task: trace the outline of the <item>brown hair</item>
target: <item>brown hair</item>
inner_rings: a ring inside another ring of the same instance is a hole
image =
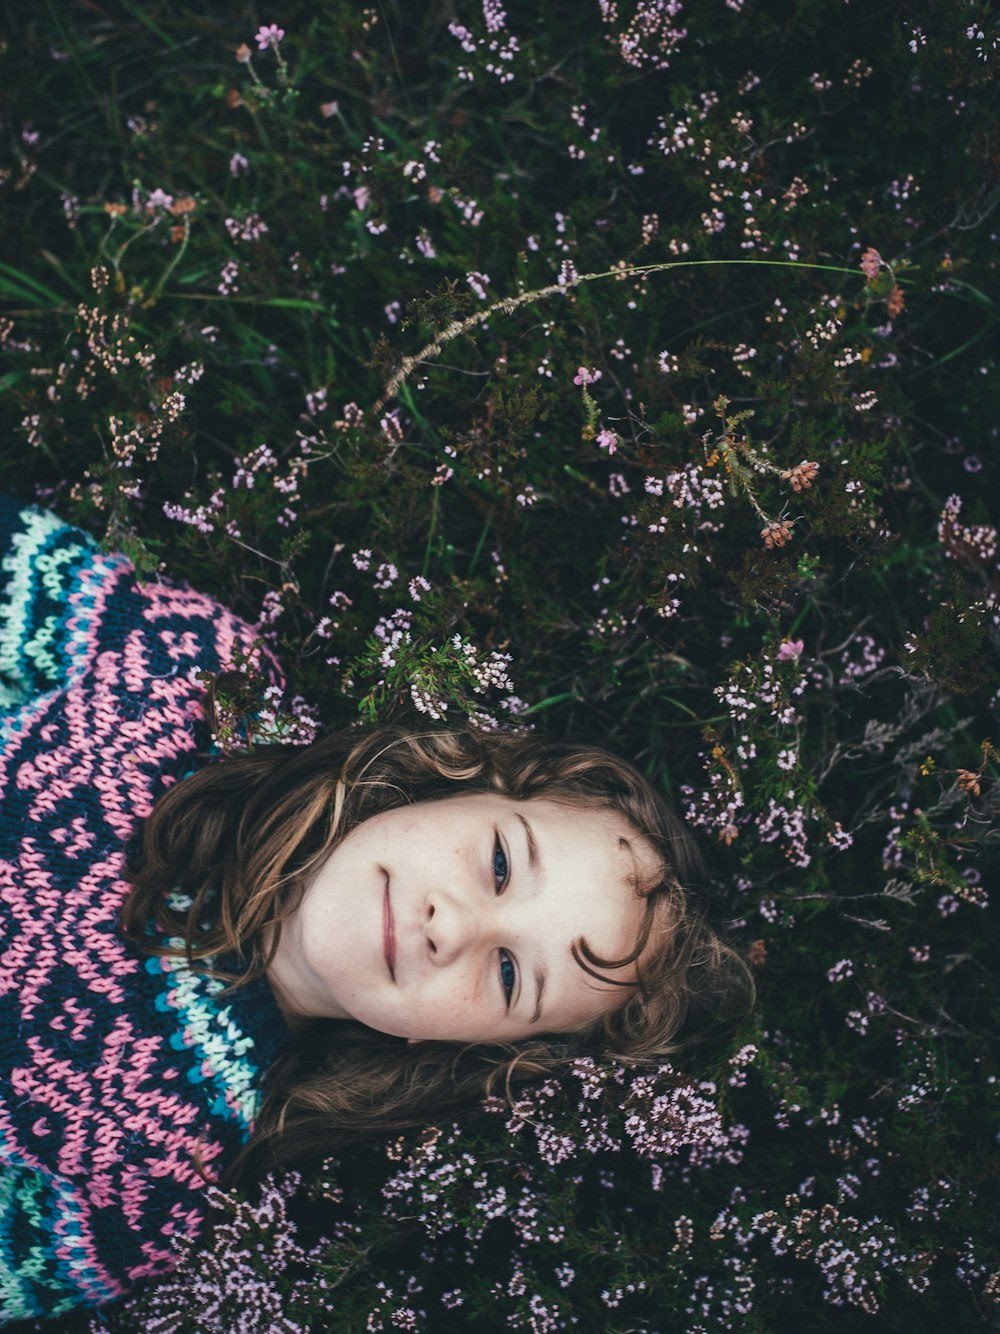
[[[627,960],[600,960],[580,941],[576,960],[590,972],[636,963],[636,981],[622,982],[624,1001],[587,1031],[492,1045],[428,1041],[413,1045],[351,1022],[310,1020],[267,1072],[253,1136],[219,1183],[226,1188],[260,1182],[268,1171],[319,1162],[354,1140],[401,1132],[474,1110],[491,1091],[556,1074],[579,1055],[594,1054],[641,1066],[661,1062],[689,1044],[728,1031],[751,1011],[755,995],[751,974],[740,955],[723,943],[688,894],[703,878],[691,836],[636,768],[602,749],[529,735],[442,729],[416,732],[392,725],[336,733],[308,747],[270,746],[226,758],[184,779],[161,796],[143,829],[141,851],[129,869],[132,886],[120,920],[125,934],[147,953],[173,953],[170,945],[146,933],[148,920],[183,939],[187,961],[230,984],[223,996],[265,975],[286,920],[331,849],[361,822],[392,807],[474,791],[495,792],[517,799],[540,797],[619,812],[660,858],[656,880],[635,888],[647,903],[640,939]],[[235,952],[250,960],[246,972],[238,976],[213,968],[213,956]],[[191,899],[188,909],[169,903],[171,889]],[[270,927],[269,954],[262,942]]]

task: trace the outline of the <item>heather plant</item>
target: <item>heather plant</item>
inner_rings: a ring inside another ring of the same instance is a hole
[[[220,750],[297,739],[362,718],[520,727],[607,745],[635,760],[699,834],[712,870],[704,895],[756,972],[760,1008],[741,1034],[652,1071],[581,1062],[566,1079],[495,1096],[472,1120],[348,1152],[311,1178],[270,1179],[255,1198],[216,1198],[223,1220],[211,1241],[179,1247],[177,1272],[114,1310],[61,1322],[66,1330],[561,1330],[987,1329],[1000,1326],[996,871],[998,630],[997,495],[997,24],[986,1],[589,0],[585,3],[284,4],[278,9],[129,2],[7,9],[1,60],[2,488],[39,499],[130,556],[147,579],[164,570],[222,599],[260,628],[257,655],[204,683]],[[260,657],[274,652],[287,669],[287,695],[265,689]]]

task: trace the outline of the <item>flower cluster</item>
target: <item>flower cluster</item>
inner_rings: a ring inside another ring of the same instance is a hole
[[[458,66],[457,75],[460,80],[471,82],[475,80],[477,67],[503,85],[511,83],[515,77],[513,65],[520,48],[518,38],[507,29],[507,15],[499,0],[482,0],[482,20],[486,31],[478,36],[461,22],[452,19],[447,30],[459,43],[464,54],[477,60]]]
[[[288,1212],[289,1198],[302,1180],[295,1172],[283,1180],[270,1175],[255,1202],[235,1202],[214,1186],[206,1189],[208,1203],[232,1213],[216,1230],[213,1248],[209,1251],[190,1238],[178,1243],[178,1268],[143,1302],[126,1301],[118,1318],[139,1320],[152,1334],[190,1334],[194,1329],[239,1330],[247,1334],[304,1334],[310,1326],[288,1313],[306,1302],[316,1314],[334,1315],[336,1305],[331,1283],[312,1272],[326,1245],[325,1239],[307,1252],[295,1238],[296,1228]],[[103,1320],[96,1317],[87,1327],[95,1334],[107,1327]]]

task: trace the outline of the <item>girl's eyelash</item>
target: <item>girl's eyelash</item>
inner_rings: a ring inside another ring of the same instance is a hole
[[[497,895],[502,894],[506,888],[510,877],[510,868],[509,861],[498,832],[496,832],[491,864],[496,886]],[[517,978],[517,971],[515,963],[507,951],[501,948],[499,952],[499,977],[507,1009],[509,1010]]]
[[[517,977],[516,966],[507,951],[501,948],[499,952],[499,974],[502,988],[504,992],[507,1008],[509,1009]]]
[[[508,859],[498,834],[496,834],[491,864],[494,877],[497,884],[496,893],[501,894],[506,887],[510,872]]]

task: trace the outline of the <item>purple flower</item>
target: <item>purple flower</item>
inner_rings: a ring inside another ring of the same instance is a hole
[[[166,193],[158,187],[148,195],[145,206],[147,211],[152,211],[157,208],[170,209],[174,201],[174,197]]]
[[[596,441],[599,447],[603,449],[607,449],[609,454],[613,454],[617,451],[618,438],[615,432],[604,428],[597,436]]]
[[[797,640],[795,641],[786,641],[782,642],[778,650],[777,657],[778,661],[798,661],[804,649],[804,641]]]
[[[259,50],[264,51],[270,47],[276,49],[285,36],[284,30],[274,24],[259,27],[255,37]]]

